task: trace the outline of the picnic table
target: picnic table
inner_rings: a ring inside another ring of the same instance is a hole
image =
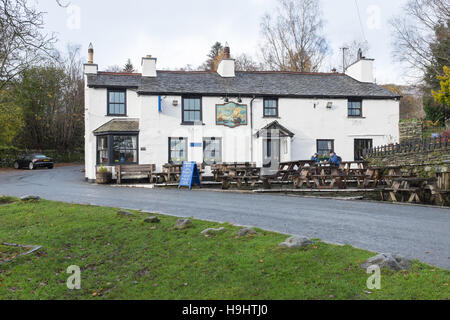
[[[294,176],[298,175],[302,170],[305,166],[311,167],[317,163],[313,160],[299,160],[297,161],[283,162],[279,164],[279,168],[278,172],[274,175],[273,179],[275,180],[284,181],[288,181]]]
[[[157,182],[162,183],[175,183],[179,182],[181,175],[183,164],[164,164],[162,168],[162,172],[153,175],[157,177]],[[200,178],[201,179],[204,167],[204,165],[202,164],[197,164],[199,170]]]
[[[222,182],[222,189],[229,189],[232,181],[235,181],[238,187],[238,188],[242,188],[243,181],[247,187],[250,183],[253,188],[260,179],[260,168],[257,168],[255,163],[240,163],[237,162],[233,163],[222,163],[211,166],[215,181]]]
[[[344,189],[346,187],[343,181],[343,175],[341,169],[337,166],[333,164],[327,163],[318,163],[312,167],[311,167],[310,171],[310,175],[312,178],[317,189],[333,189],[336,184],[340,189]]]
[[[399,200],[403,201],[405,198],[409,202],[422,202],[424,198],[424,193],[426,188],[429,187],[432,191],[436,182],[436,178],[405,177],[393,177],[392,180],[392,186],[389,188],[385,188],[383,191],[389,193],[390,199],[392,202],[396,202]],[[381,194],[382,200],[386,200],[382,191]]]
[[[339,167],[342,172],[343,185],[348,186],[351,181],[356,181],[358,188],[365,187],[364,182],[366,175],[368,166],[368,162],[364,161],[349,161],[345,162],[342,162]]]

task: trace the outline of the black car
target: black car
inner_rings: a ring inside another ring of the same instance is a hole
[[[26,155],[19,158],[14,162],[14,167],[15,169],[26,168],[33,170],[40,167],[45,167],[49,169],[53,169],[54,165],[54,163],[53,159],[46,156],[42,154],[29,154],[31,155]]]

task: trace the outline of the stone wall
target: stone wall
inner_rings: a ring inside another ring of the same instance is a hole
[[[366,159],[374,166],[382,166],[395,165],[404,166],[405,170],[409,170],[409,173],[422,177],[434,177],[437,171],[450,172],[450,148],[444,148],[432,151],[404,152],[394,153],[383,155],[372,155]]]
[[[422,139],[423,134],[423,130],[422,121],[417,119],[412,119],[408,120],[403,120],[399,122],[399,135],[400,143],[410,140],[418,140]]]

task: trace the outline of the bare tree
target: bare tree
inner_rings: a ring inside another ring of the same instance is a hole
[[[117,73],[122,72],[123,69],[120,66],[116,65],[110,65],[112,66],[108,66],[105,70],[107,72],[112,72]]]
[[[51,54],[52,50],[52,46],[55,41],[55,36],[42,33],[43,25],[43,13],[28,5],[27,0],[0,0],[0,90],[25,69],[42,61],[42,57]]]
[[[448,0],[409,0],[405,6],[405,11],[402,15],[391,20],[391,24],[394,30],[393,54],[397,61],[405,63],[416,76],[422,77],[424,72],[431,67],[433,68],[433,63],[436,58],[433,53],[433,49],[434,45],[437,41],[437,31],[446,34],[442,35],[448,39],[449,33],[448,24],[450,20],[450,5]],[[442,60],[449,66],[450,61],[450,56],[437,57]],[[436,74],[441,74],[443,70],[431,70]]]
[[[63,101],[61,104],[61,112],[58,113],[58,118],[56,122],[57,131],[56,133],[59,137],[55,145],[61,145],[66,151],[83,145],[84,135],[84,89],[83,66],[82,60],[80,56],[80,47],[68,45],[66,57],[61,62],[61,68],[64,69],[66,77],[66,85],[63,89]]]
[[[240,54],[242,55],[237,56],[235,60],[236,66],[236,71],[259,71],[263,70],[263,66],[259,63],[255,61],[252,57],[244,53]]]
[[[318,71],[328,51],[328,47],[325,39],[322,35],[322,30],[323,24],[319,2],[316,0],[278,0],[277,16],[275,18],[268,14],[263,17],[261,25],[262,33],[264,40],[261,46],[261,52],[266,67],[272,70],[290,71],[313,72]]]
[[[348,67],[349,66],[354,63],[357,59],[357,55],[359,50],[361,49],[363,53],[365,53],[369,50],[369,46],[367,41],[362,41],[354,40],[351,42],[346,43],[341,47],[346,48],[344,58],[344,66],[342,66],[341,70]],[[340,60],[342,64],[342,51],[341,49],[340,56]]]

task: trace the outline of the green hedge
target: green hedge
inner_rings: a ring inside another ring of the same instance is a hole
[[[25,150],[10,146],[0,146],[0,167],[12,167],[16,159],[20,156],[26,154],[41,153],[54,159],[56,163],[84,162],[84,150],[63,151],[51,150]]]

